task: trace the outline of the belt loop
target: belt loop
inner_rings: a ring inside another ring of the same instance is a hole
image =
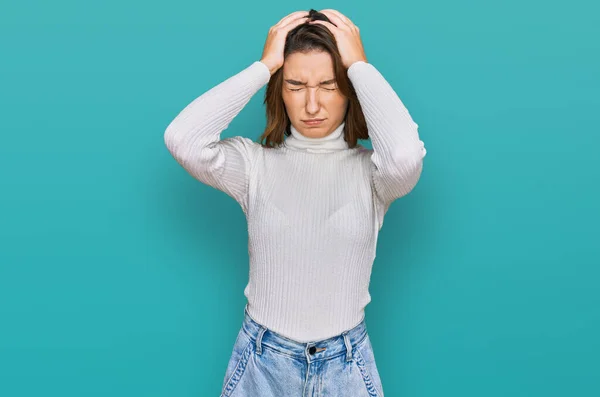
[[[264,333],[267,329],[263,326],[261,326],[259,331],[257,335],[256,342],[256,353],[260,355],[262,354],[262,337]]]
[[[346,347],[346,361],[351,361],[352,359],[352,347],[349,336],[348,335],[348,331],[344,331],[342,334],[344,338],[344,342]]]

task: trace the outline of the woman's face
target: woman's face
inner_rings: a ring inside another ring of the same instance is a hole
[[[339,92],[335,79],[332,59],[329,53],[321,51],[313,52],[306,53],[294,53],[287,56],[283,66],[283,76],[282,95],[286,110],[292,124],[300,133],[307,137],[318,138],[326,136],[338,127],[344,120],[349,100]],[[306,124],[305,120],[315,118],[325,120],[315,125]]]

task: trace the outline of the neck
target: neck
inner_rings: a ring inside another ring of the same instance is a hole
[[[344,130],[345,122],[342,122],[336,129],[329,134],[323,137],[317,138],[308,137],[303,135],[292,125],[290,125],[291,135],[286,138],[285,145],[294,149],[312,152],[329,152],[348,149],[348,145],[344,138]]]

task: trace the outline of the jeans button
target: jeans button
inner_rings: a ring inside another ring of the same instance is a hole
[[[311,355],[315,353],[316,352],[316,348],[315,346],[311,346],[309,349],[309,352]]]

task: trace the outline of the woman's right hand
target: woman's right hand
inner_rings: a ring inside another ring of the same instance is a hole
[[[270,28],[263,51],[263,53],[260,61],[268,67],[272,75],[284,64],[284,57],[283,52],[287,35],[292,29],[301,24],[306,22],[308,18],[308,11],[297,11],[288,15],[282,19],[275,25]]]

